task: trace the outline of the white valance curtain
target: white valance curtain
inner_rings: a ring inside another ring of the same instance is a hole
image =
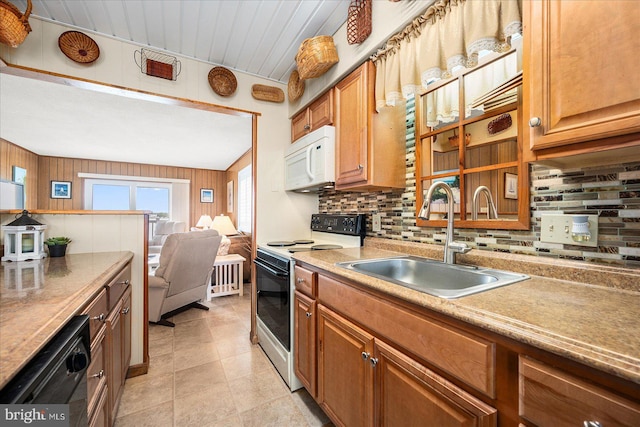
[[[522,26],[521,9],[521,0],[438,0],[422,15],[417,18],[401,32],[392,37],[372,58],[376,68],[376,85],[375,89],[376,105],[377,110],[386,105],[393,105],[410,93],[416,93],[434,79],[449,77],[453,68],[460,65],[469,68],[477,65],[478,52],[485,50],[500,52],[510,50],[510,37],[514,34],[521,33]]]

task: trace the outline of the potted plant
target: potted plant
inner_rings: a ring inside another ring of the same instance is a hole
[[[65,256],[67,244],[69,244],[72,240],[67,237],[51,237],[44,241],[44,244],[48,246],[49,252],[50,257],[61,257]]]

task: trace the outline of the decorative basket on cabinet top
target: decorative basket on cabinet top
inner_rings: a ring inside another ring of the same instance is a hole
[[[336,48],[332,36],[318,36],[316,37],[307,39],[303,41],[296,56],[296,60],[299,76],[302,80],[319,77],[324,74],[330,68],[339,61]]]

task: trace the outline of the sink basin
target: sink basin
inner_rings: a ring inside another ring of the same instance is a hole
[[[416,257],[410,256],[406,257],[400,257],[336,263],[337,266],[398,284],[412,289],[443,298],[452,299],[470,295],[528,279],[529,276],[497,270],[457,265],[450,265],[442,262]]]

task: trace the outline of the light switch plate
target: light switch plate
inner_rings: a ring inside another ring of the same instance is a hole
[[[381,214],[377,213],[372,215],[372,231],[375,232],[380,232],[381,230]]]
[[[567,214],[562,215],[541,215],[541,223],[540,242],[557,243],[580,246],[597,247],[598,237],[598,215],[588,215],[589,229],[591,236],[590,240],[586,241],[574,241],[571,235],[571,230],[573,223],[573,215]]]

